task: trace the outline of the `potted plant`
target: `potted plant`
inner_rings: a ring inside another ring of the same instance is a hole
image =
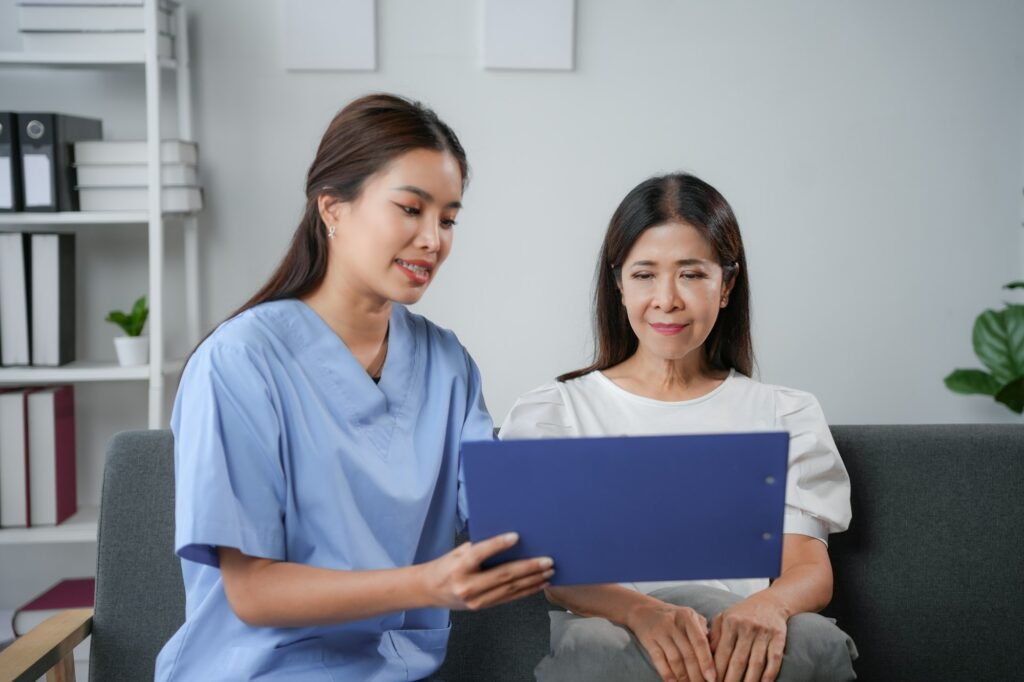
[[[1018,414],[1024,413],[1024,305],[1007,303],[1002,310],[986,310],[977,317],[973,331],[973,342],[975,353],[989,372],[977,369],[957,369],[945,378],[945,384],[950,390],[964,394],[978,394],[989,395]],[[1005,285],[1005,289],[1024,289],[1024,280]]]
[[[148,364],[149,347],[148,338],[141,335],[148,316],[148,308],[145,295],[136,300],[130,312],[126,314],[121,311],[111,311],[106,318],[106,321],[117,325],[123,330],[124,336],[115,337],[114,341],[119,364],[123,366],[134,366]]]

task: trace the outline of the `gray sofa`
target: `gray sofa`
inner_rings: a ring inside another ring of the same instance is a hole
[[[850,531],[832,538],[830,551],[835,568],[835,595],[827,611],[855,639],[861,654],[854,667],[864,680],[1021,680],[1024,663],[1020,639],[1024,633],[1024,503],[1024,425],[928,426],[841,426],[831,429],[852,477],[854,521]],[[9,650],[0,654],[0,679],[33,679],[59,660],[77,634],[92,631],[91,680],[150,680],[157,651],[183,620],[183,595],[179,565],[173,553],[173,478],[172,441],[168,431],[121,433],[111,441],[105,474],[100,521],[96,609],[91,619],[85,614],[69,620],[60,645],[27,636],[17,654],[34,645],[43,653],[35,668],[14,662]],[[547,650],[549,605],[538,596],[478,613],[455,612],[448,657],[439,675],[446,682],[531,680],[533,668]]]
[[[1013,680],[1024,678],[1024,425],[932,425],[924,426],[834,426],[832,432],[852,481],[853,522],[849,531],[831,537],[830,552],[835,574],[834,597],[826,611],[854,638],[861,655],[854,665],[860,679],[872,681]],[[547,652],[547,605],[541,596],[479,613],[453,613],[453,637],[441,676],[445,680],[530,680],[534,664]]]

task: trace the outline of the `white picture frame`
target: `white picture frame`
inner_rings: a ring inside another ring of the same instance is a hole
[[[549,70],[573,71],[575,66],[575,0],[484,0],[482,41],[483,65],[485,69]]]
[[[285,68],[290,71],[373,71],[377,69],[376,26],[376,0],[279,0],[283,4],[284,54]]]

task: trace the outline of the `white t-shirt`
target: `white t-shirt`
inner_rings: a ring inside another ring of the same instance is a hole
[[[817,399],[807,392],[760,383],[734,371],[719,386],[706,395],[691,400],[671,402],[642,397],[624,390],[598,370],[569,381],[548,383],[520,397],[505,419],[499,434],[501,439],[556,438],[596,436],[651,435],[782,430],[790,432],[789,465],[787,479],[784,532],[812,536],[826,543],[829,533],[845,531],[851,519],[849,478]],[[747,596],[768,586],[768,578],[695,581]],[[678,582],[625,583],[625,585],[646,593]]]

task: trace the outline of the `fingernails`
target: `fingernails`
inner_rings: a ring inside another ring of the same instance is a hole
[[[551,577],[555,574],[553,570],[548,570],[543,573],[543,577],[546,579]]]
[[[703,671],[703,675],[706,682],[715,682],[716,678],[716,669],[711,669]]]
[[[549,557],[543,557],[538,559],[537,563],[541,569],[546,569],[552,567],[554,563],[553,559]]]
[[[505,533],[504,538],[505,542],[509,544],[515,544],[519,538],[518,533],[515,532]]]

